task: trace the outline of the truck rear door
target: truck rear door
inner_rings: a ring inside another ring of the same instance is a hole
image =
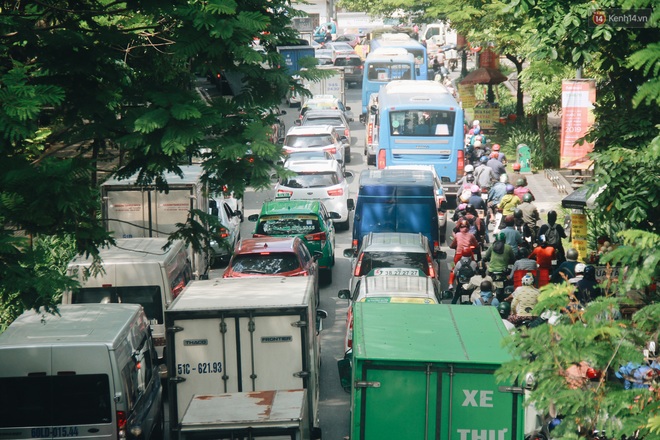
[[[240,392],[285,389],[305,389],[303,380],[300,374],[303,370],[303,335],[305,330],[298,325],[300,315],[278,315],[274,316],[256,316],[192,319],[176,320],[176,327],[183,330],[174,333],[174,359],[177,413],[180,421],[194,394],[207,395]]]
[[[493,374],[494,370],[485,370],[473,368],[438,368],[431,365],[415,367],[411,366],[374,366],[365,366],[365,381],[358,382],[357,386],[362,388],[360,439],[405,438],[448,440],[517,440],[522,434],[520,427],[520,405],[519,395],[500,390]]]

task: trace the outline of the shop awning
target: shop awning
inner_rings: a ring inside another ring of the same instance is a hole
[[[587,196],[593,185],[585,184],[574,191],[562,200],[562,207],[569,209],[591,209],[595,207],[595,200],[602,191],[604,190],[605,186],[601,187],[598,191],[590,196]]]

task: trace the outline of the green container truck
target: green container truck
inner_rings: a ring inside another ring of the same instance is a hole
[[[338,363],[343,385],[351,387],[351,440],[420,439],[453,440],[516,440],[524,438],[523,389],[512,384],[497,383],[493,372],[503,363],[510,359],[510,355],[501,345],[501,339],[508,334],[495,307],[475,307],[440,305],[430,307],[416,304],[354,303],[354,333],[352,358],[343,359]]]

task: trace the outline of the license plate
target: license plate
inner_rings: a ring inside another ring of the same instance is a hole
[[[503,288],[504,284],[503,281],[493,281],[493,286],[496,288]]]
[[[470,296],[468,295],[461,295],[461,302],[470,302]]]
[[[353,71],[353,67],[346,67],[345,69],[345,73],[353,73],[354,69]]]

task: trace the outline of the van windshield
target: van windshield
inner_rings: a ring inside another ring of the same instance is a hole
[[[126,287],[90,288],[82,288],[78,291],[73,293],[72,298],[72,304],[105,303],[119,303],[140,304],[144,309],[144,311],[151,324],[163,324],[163,310],[160,286],[124,286]]]
[[[108,376],[103,374],[87,375],[71,375],[14,377],[5,377],[0,379],[0,428],[54,426],[68,426],[102,424],[110,424],[112,420],[110,389]]]

